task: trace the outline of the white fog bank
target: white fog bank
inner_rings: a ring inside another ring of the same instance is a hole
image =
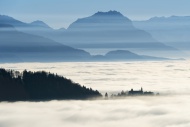
[[[175,61],[155,62],[151,62],[107,62],[71,63],[26,63],[4,64],[0,64],[2,68],[22,71],[25,69],[33,71],[41,71],[43,70],[61,75],[71,79],[75,82],[79,83],[82,85],[96,89],[103,93],[108,92],[110,94],[114,92],[120,92],[121,90],[140,89],[142,86],[146,92],[146,90],[160,93],[160,96],[146,97],[128,97],[124,99],[108,100],[77,101],[60,101],[38,102],[16,102],[14,103],[0,102],[0,127],[139,127],[190,127],[190,68],[189,61]]]
[[[135,127],[139,126],[144,127],[190,127],[190,96],[180,95],[182,96],[148,97],[139,97],[129,98],[117,100],[105,100],[83,101],[61,101],[39,102],[38,103],[32,102],[0,103],[0,126],[3,127],[55,127],[53,126],[60,127],[114,127],[118,126],[123,127]]]
[[[107,92],[110,93],[115,92],[119,92],[122,90],[129,90],[132,88],[139,90],[142,86],[144,90],[150,91],[159,92],[163,94],[190,94],[190,64],[189,66],[190,61],[158,61],[156,62],[152,61],[146,62],[74,62],[52,63],[27,63],[5,64],[0,64],[0,67],[7,69],[11,69],[21,71],[25,69],[33,71],[42,71],[42,70],[64,76],[82,85],[96,89],[103,93]]]

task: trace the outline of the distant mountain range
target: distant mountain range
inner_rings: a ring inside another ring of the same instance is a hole
[[[127,49],[133,48],[149,50],[175,50],[174,48],[170,47],[158,42],[154,39],[153,39],[151,35],[145,31],[135,28],[131,20],[124,16],[120,13],[116,11],[110,11],[108,12],[98,12],[93,15],[89,17],[79,19],[70,25],[66,31],[62,35],[62,37],[57,39],[57,41],[79,48],[129,48]]]
[[[188,51],[190,48],[190,16],[173,16],[169,17],[154,17],[148,20],[142,21],[133,21],[134,24],[137,28],[145,30],[149,32],[154,38],[163,43],[174,47],[178,49],[180,49],[184,51]]]
[[[85,49],[86,48],[125,48],[128,50],[134,49],[138,52],[140,50],[148,53],[146,54],[151,54],[159,56],[161,51],[170,51],[180,53],[176,49],[159,42],[154,39],[148,32],[138,29],[133,26],[133,22],[129,19],[121,14],[120,12],[114,11],[110,11],[108,12],[98,12],[93,15],[89,17],[79,19],[71,24],[67,29],[55,30],[49,27],[48,25],[41,21],[37,21],[30,23],[24,23],[22,22],[7,16],[0,16],[0,24],[6,23],[14,26],[18,30],[27,33],[41,36],[49,38],[61,43],[77,48]],[[154,53],[150,52],[153,51]],[[169,53],[172,54],[174,53]]]
[[[50,36],[53,36],[61,32],[62,30],[63,32],[63,28],[60,32],[60,30],[55,30],[47,25],[47,24],[42,21],[37,20],[33,22],[29,23],[25,23],[16,19],[13,18],[9,16],[4,15],[0,15],[0,24],[7,24],[11,25],[17,30],[21,32],[22,32],[26,33],[40,36],[47,37],[51,39]]]
[[[157,60],[166,60],[165,58],[147,57],[141,56],[128,51],[114,51],[110,52],[104,56],[91,56],[89,53],[82,50],[77,49],[61,44],[50,39],[39,36],[28,34],[21,32],[17,31],[13,26],[4,24],[0,24],[0,62],[39,62],[37,61],[43,62],[64,61],[99,61],[126,60],[150,60],[148,59]]]
[[[25,23],[16,19],[13,18],[9,16],[4,15],[0,15],[0,24],[8,24],[14,26],[16,28],[18,29],[16,30],[22,30],[22,29],[26,30],[26,28],[30,29],[35,28],[35,29],[39,28],[38,29],[40,28],[53,30],[53,29],[43,22],[38,20],[31,23]]]
[[[8,60],[8,56],[10,59],[14,59],[12,58],[18,59],[22,61],[72,61],[82,61],[91,57],[90,54],[82,50],[77,49],[61,44],[50,39],[39,36],[28,34],[21,32],[17,31],[13,26],[9,25],[2,25],[1,23],[0,28],[0,56],[1,60],[0,61]],[[4,30],[5,28],[6,26],[6,30]]]
[[[53,29],[43,22],[38,20],[31,23],[25,23],[8,16],[0,15],[0,56],[1,62],[5,61],[9,61],[11,59],[14,61],[56,61],[94,61],[102,60],[106,61],[111,60],[127,60],[132,59],[137,60],[138,57],[141,60],[156,59],[165,60],[165,58],[155,57],[148,57],[151,55],[156,56],[169,57],[168,52],[173,55],[173,52],[180,54],[181,52],[176,49],[159,42],[154,39],[148,32],[135,28],[132,21],[120,13],[116,11],[110,11],[108,12],[98,12],[93,15],[89,17],[79,19],[73,23],[66,29],[62,28],[58,30]],[[115,49],[125,48],[125,51],[119,50],[109,53],[105,55],[99,55],[93,56],[89,53],[83,50],[75,49],[80,47],[81,49],[90,48],[117,48]],[[137,52],[143,52],[143,54],[148,54],[148,56],[144,56],[138,55],[126,50],[131,50]],[[113,55],[119,53],[121,57]],[[130,52],[133,57],[129,56]]]
[[[142,61],[153,60],[157,61],[164,60],[171,60],[171,59],[160,57],[156,57],[143,55],[139,55],[130,51],[126,50],[114,50],[116,51],[111,51],[107,53],[104,55],[94,55],[92,59],[92,60],[97,61],[127,61],[125,60],[130,61]]]

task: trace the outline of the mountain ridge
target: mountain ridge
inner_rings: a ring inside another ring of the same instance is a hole
[[[78,27],[91,27],[91,29],[95,27],[104,27],[104,25],[106,25],[111,28],[113,25],[117,25],[118,27],[122,25],[120,24],[115,24],[118,23],[123,23],[121,24],[125,23],[128,25],[124,26],[128,29],[134,29],[134,27],[132,25],[132,21],[126,17],[123,16],[120,12],[114,11],[111,11],[107,12],[98,12],[90,16],[83,18],[77,19],[75,22],[71,23],[71,24],[68,28],[68,30],[73,28],[73,24],[74,25],[77,25],[77,23],[83,24],[84,25]],[[107,28],[106,28],[106,29],[110,30]],[[75,27],[77,26],[74,26]]]
[[[32,28],[26,26],[26,29],[20,29],[19,31],[31,34],[42,36],[54,40],[63,44],[71,46],[71,47],[83,49],[88,48],[122,48],[120,47],[125,48],[128,50],[134,49],[139,50],[143,50],[147,53],[145,54],[149,54],[153,55],[151,51],[155,51],[155,55],[159,56],[161,51],[170,51],[179,52],[174,48],[166,45],[157,41],[147,32],[143,30],[135,28],[132,21],[126,17],[121,14],[120,12],[114,11],[111,11],[107,12],[98,12],[90,16],[85,18],[81,18],[72,23],[66,30],[54,30],[40,29],[42,28],[37,29],[36,27]],[[102,15],[106,15],[107,16],[103,16],[105,18],[102,18]],[[40,24],[44,24],[41,21]],[[172,54],[174,53],[169,53]]]
[[[32,22],[29,24],[36,26],[47,28],[52,29],[54,28],[52,28],[48,25],[42,21],[38,20]]]
[[[67,60],[74,61],[88,59],[88,57],[91,57],[89,53],[83,50],[73,48],[54,41],[50,39],[43,37],[40,36],[23,33],[16,30],[12,30],[6,31],[0,30],[0,54],[2,57],[5,56],[11,56],[12,59],[13,53],[15,57],[19,57],[23,61],[69,61]]]
[[[93,58],[94,60],[105,61],[139,61],[154,60],[158,61],[167,60],[172,60],[172,59],[160,57],[149,56],[145,55],[140,55],[127,50],[115,50],[107,52],[105,55],[94,55]]]
[[[23,72],[20,72],[12,70],[7,70],[0,68],[0,83],[1,81],[0,88],[0,101],[47,101],[51,100],[76,99],[87,99],[101,97],[103,96],[97,90],[93,90],[90,88],[86,88],[86,87],[74,82],[73,81],[62,76],[60,76],[50,73],[44,71],[34,72],[24,70]]]
[[[111,15],[117,16],[115,15],[119,16],[123,16],[124,18],[124,15],[123,15],[119,12],[115,10],[111,10],[107,12],[105,12],[99,11],[92,15],[95,16],[113,16]]]
[[[181,50],[187,53],[190,48],[190,35],[189,37],[190,31],[190,16],[171,16],[169,17],[155,17],[148,19],[150,20],[138,21],[134,21],[134,24],[137,28],[146,30],[147,31],[152,34],[152,36],[158,40],[159,41],[165,44]]]

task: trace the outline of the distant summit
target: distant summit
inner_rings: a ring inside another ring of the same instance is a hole
[[[148,52],[153,51],[159,56],[160,54],[163,50],[168,51],[175,51],[177,50],[173,48],[163,44],[159,42],[152,37],[152,35],[145,31],[134,27],[133,22],[128,18],[124,16],[119,12],[115,11],[109,11],[107,12],[98,12],[89,17],[81,18],[72,23],[68,28],[65,33],[62,34],[62,37],[58,38],[54,38],[58,41],[76,48],[80,48],[84,49],[89,48],[124,48],[128,50],[135,49]],[[151,53],[145,53],[149,55],[153,55]]]
[[[189,53],[190,45],[190,23],[190,16],[173,16],[167,17],[161,16],[163,17],[153,17],[148,20],[142,21],[133,21],[133,23],[137,28],[142,29],[147,31],[156,39],[161,42],[165,44],[181,50],[185,52]],[[184,54],[183,56],[185,56]]]
[[[22,32],[35,35],[46,37],[48,37],[54,33],[54,29],[53,29],[43,22],[38,20],[31,23],[26,23],[13,18],[8,16],[2,15],[0,15],[0,24],[5,24],[13,26],[15,29],[21,32]]]
[[[43,22],[38,20],[31,23],[25,23],[10,17],[6,16],[0,16],[0,24],[6,24],[11,25],[20,32],[41,36],[54,40],[63,44],[68,45],[75,48],[87,49],[92,48],[101,48],[108,49],[106,48],[123,49],[128,50],[139,53],[143,52],[143,54],[150,55],[159,56],[165,51],[172,51],[170,54],[175,54],[172,52],[178,52],[177,50],[171,47],[159,42],[152,37],[152,35],[145,31],[134,27],[133,22],[128,18],[123,15],[119,12],[115,11],[109,11],[107,12],[98,12],[88,17],[81,18],[74,22],[65,30],[63,29],[59,30],[55,30],[51,28]],[[165,57],[166,52],[164,52],[163,57]],[[166,56],[168,57],[171,55]]]
[[[102,12],[100,11],[94,14],[93,16],[118,16],[125,17],[119,12],[114,10],[114,11],[111,10],[107,12]]]
[[[80,29],[89,31],[90,28],[90,31],[101,30],[99,31],[106,30],[114,30],[114,31],[123,29],[127,30],[134,29],[133,24],[132,26],[132,21],[126,17],[123,16],[120,12],[114,11],[111,11],[107,12],[98,12],[91,16],[85,18],[81,18],[76,21],[69,26],[68,29],[69,30],[80,30]]]
[[[31,23],[30,24],[34,26],[37,26],[47,28],[52,28],[50,27],[45,23],[43,21],[37,20]]]
[[[158,61],[163,60],[173,60],[171,59],[161,57],[157,57],[142,55],[137,54],[127,50],[113,50],[115,51],[110,51],[103,56],[104,55],[97,55],[93,56],[94,61],[139,61],[154,60]]]
[[[75,61],[79,60],[88,59],[90,56],[90,54],[82,50],[76,49],[62,44],[54,41],[50,39],[39,36],[28,34],[21,32],[17,31],[14,27],[10,25],[0,24],[0,62],[16,62],[19,60],[27,62],[41,61],[39,62],[50,61]],[[15,59],[19,59],[16,61]]]
[[[125,50],[115,50],[117,51],[112,51],[108,52],[105,56],[108,58],[117,59],[122,59],[120,60],[124,59],[122,60],[127,59],[142,59],[142,57],[141,56],[129,51]]]
[[[11,20],[13,20],[13,18],[9,16],[4,15],[0,15],[0,21],[1,23]]]
[[[28,25],[27,24],[13,18],[9,16],[4,15],[0,15],[0,24],[7,24],[11,25],[15,27],[22,27],[24,26],[28,27]]]

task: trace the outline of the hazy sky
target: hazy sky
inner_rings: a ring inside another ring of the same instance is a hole
[[[31,22],[35,20],[41,20],[45,22],[51,26],[55,28],[66,27],[78,18],[89,16],[99,11],[104,11],[115,10],[119,11],[123,14],[131,19],[136,20],[147,19],[154,16],[160,16],[183,15],[190,15],[190,10],[189,6],[190,4],[190,0],[0,0],[0,15],[8,15],[25,22]]]

